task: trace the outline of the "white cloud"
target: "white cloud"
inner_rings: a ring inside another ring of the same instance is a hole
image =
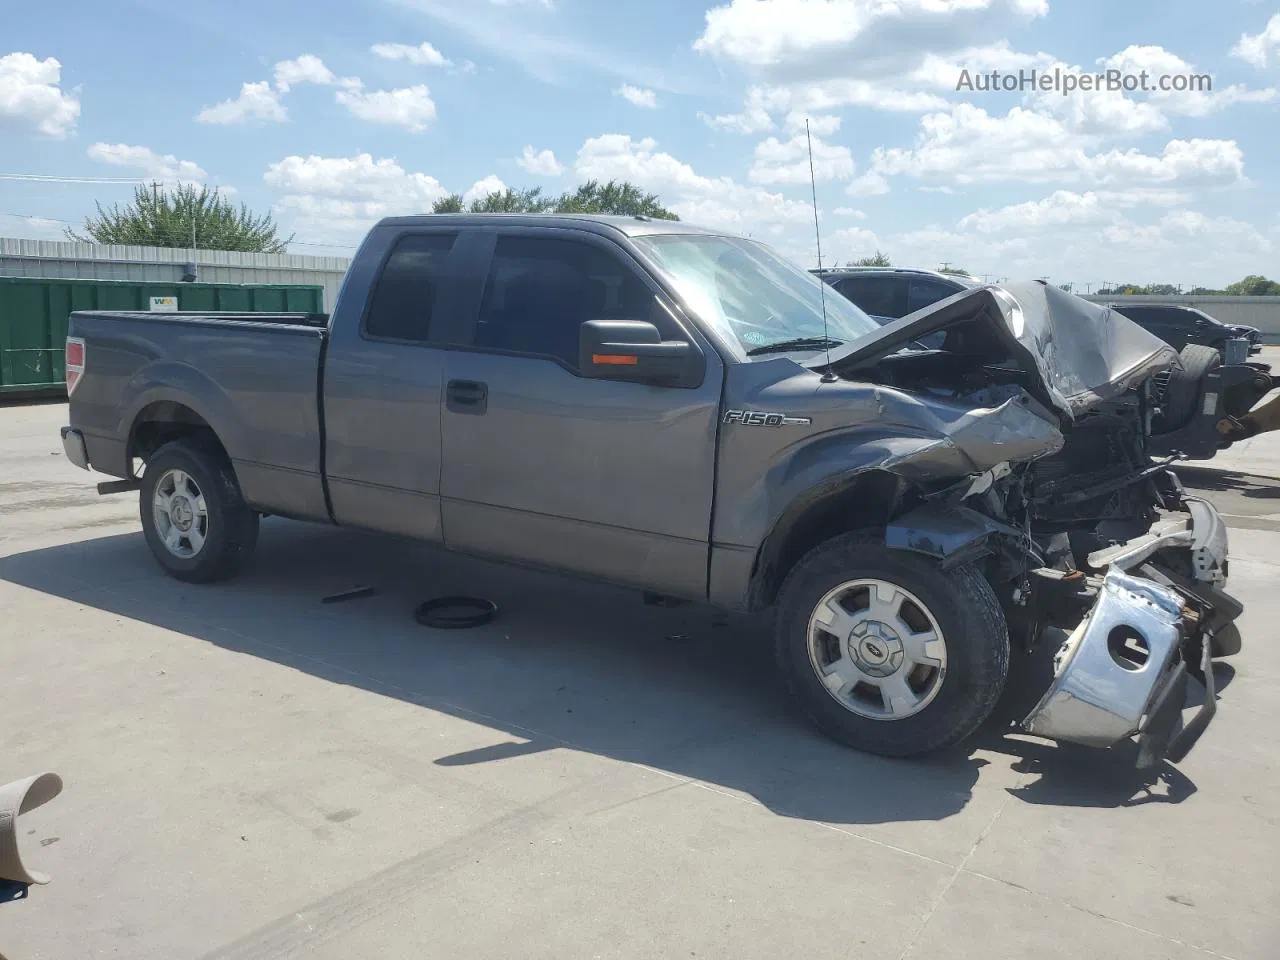
[[[287,118],[287,112],[279,101],[277,93],[267,81],[244,83],[237,98],[221,102],[211,107],[205,107],[196,116],[196,122],[220,125],[240,124],[252,121],[271,122],[284,122]]]
[[[515,162],[528,173],[539,176],[554,177],[562,174],[565,168],[556,157],[553,151],[549,149],[535,151],[532,145],[526,145],[521,155]]]
[[[100,142],[89,147],[87,153],[91,159],[111,165],[133,168],[141,171],[146,177],[169,181],[202,181],[208,174],[193,161],[180,160],[171,154],[161,156],[146,146],[119,144],[111,144]]]
[[[1280,13],[1272,16],[1260,33],[1251,35],[1245,32],[1231,51],[1231,55],[1259,68],[1268,67],[1272,54],[1280,54]]]
[[[810,158],[809,147],[812,142],[812,167],[814,179],[820,182],[853,177],[855,165],[848,147],[829,144],[816,135],[808,138],[802,133],[784,142],[772,136],[756,145],[754,156],[754,163],[747,177],[754,182],[768,184],[806,184],[810,182]]]
[[[803,112],[793,111],[786,116],[785,123],[786,129],[797,134],[805,131],[807,121],[809,132],[815,136],[832,136],[839,131],[841,124],[841,117],[834,115],[820,115],[806,116]]]
[[[1171,206],[1186,202],[1189,195],[1182,191],[1163,189],[1140,189],[1124,191],[1089,191],[1082,193],[1060,190],[1042,199],[1013,204],[993,210],[981,209],[960,219],[959,227],[976,229],[983,234],[1006,230],[1033,230],[1071,225],[1113,223],[1123,219],[1122,211],[1143,204]]]
[[[842,207],[834,210],[834,214],[838,216],[848,216],[858,220],[866,220],[866,214],[862,211],[854,208]]]
[[[80,102],[75,92],[65,92],[60,87],[61,63],[51,56],[42,61],[25,52],[13,52],[0,58],[0,126],[10,122],[23,127],[31,127],[45,136],[61,138],[74,132],[80,112]]]
[[[882,242],[874,231],[859,227],[851,227],[836,230],[824,238],[824,266],[834,265],[872,255],[883,246]]]
[[[1187,179],[1234,181],[1243,177],[1243,155],[1235,141],[1213,140],[1169,141],[1160,157],[1142,154],[1136,149],[1096,154],[1090,152],[1096,140],[1076,132],[1061,119],[1021,107],[1013,107],[1007,114],[994,116],[971,104],[956,104],[950,112],[926,115],[921,121],[921,131],[913,148],[876,148],[871,165],[875,173],[947,180],[959,184],[1008,180],[1028,182],[1070,182],[1085,180],[1106,183],[1122,180],[1160,182]]]
[[[359,90],[340,90],[335,95],[335,101],[344,106],[356,117],[369,122],[398,126],[415,133],[424,131],[436,118],[436,107],[425,84],[390,90],[365,91]]]
[[[1085,170],[1099,182],[1108,183],[1117,181],[1165,183],[1179,181],[1212,181],[1231,182],[1243,179],[1243,154],[1235,140],[1197,139],[1187,141],[1174,139],[1168,143],[1159,157],[1142,154],[1135,147],[1123,152],[1117,150],[1087,158]]]
[[[381,58],[392,60],[403,60],[414,64],[438,67],[450,67],[453,63],[431,44],[425,41],[416,46],[400,43],[384,43],[374,44],[370,49],[372,53]]]
[[[1211,217],[1197,211],[1181,209],[1166,214],[1155,224],[1140,224],[1124,219],[1103,231],[1104,239],[1115,245],[1161,255],[1203,269],[1208,261],[1216,260],[1228,268],[1234,278],[1249,271],[1240,261],[1267,254],[1274,248],[1271,240],[1250,223],[1223,216]],[[1163,262],[1158,257],[1149,263]],[[1186,258],[1170,255],[1185,254]]]
[[[624,84],[614,92],[636,107],[647,109],[656,109],[658,105],[655,92],[650,89],[641,88],[628,84]]]
[[[1044,52],[1026,53],[1015,50],[1003,39],[993,43],[986,43],[954,50],[948,53],[927,50],[916,66],[907,75],[906,79],[911,85],[927,87],[951,93],[956,92],[963,71],[967,70],[972,77],[993,72],[1008,73],[1030,69],[1042,70],[1051,69],[1057,62],[1055,58]]]
[[[463,194],[463,203],[468,204],[474,201],[482,199],[494,193],[505,193],[509,188],[502,180],[495,175],[489,175],[477,181]]]
[[[275,205],[276,212],[291,219],[299,230],[311,230],[323,237],[334,236],[349,239],[361,234],[375,221],[386,216],[429,212],[433,203],[448,193],[436,178],[422,173],[408,172],[392,158],[375,159],[366,152],[351,157],[289,156],[269,166],[263,180],[280,195]]]
[[[786,225],[804,223],[813,215],[809,205],[763,189],[740,184],[727,177],[712,178],[699,175],[691,166],[664,152],[658,152],[656,142],[650,138],[635,140],[624,134],[607,134],[584,141],[575,161],[575,174],[579,180],[629,180],[661,195],[665,204],[685,219],[738,232],[775,232]]]
[[[714,129],[748,135],[772,130],[775,125],[770,113],[780,108],[783,104],[778,101],[774,92],[760,87],[752,87],[748,91],[742,112],[737,114],[710,115],[703,113],[698,114],[699,118]]]
[[[307,83],[326,86],[338,84],[338,77],[317,57],[310,54],[304,54],[295,59],[278,62],[274,68],[274,77],[276,88],[282,92],[288,92],[293,85]]]
[[[1046,14],[1048,0],[776,0],[767,4],[749,0],[734,0],[706,12],[705,30],[694,46],[698,52],[763,68],[836,56],[891,60],[906,51],[926,48],[935,36],[965,38],[997,24],[1006,24],[1011,15],[1023,20]]]
[[[1198,90],[1170,91],[1153,90],[1148,96],[1149,102],[1168,114],[1202,117],[1233,104],[1269,102],[1278,96],[1275,88],[1251,89],[1241,84],[1234,84],[1218,90]],[[1145,71],[1150,76],[1153,86],[1161,77],[1189,79],[1193,76],[1209,76],[1196,71],[1194,66],[1176,55],[1157,45],[1131,45],[1118,53],[1098,61],[1101,68],[1118,70],[1126,74],[1138,75]],[[1280,17],[1277,17],[1277,37],[1280,41]]]
[[[882,195],[890,192],[890,187],[885,177],[875,171],[870,171],[852,180],[846,189],[848,196],[859,197]]]
[[[196,116],[197,122],[222,125],[247,123],[251,121],[282,122],[287,119],[287,110],[281,102],[281,95],[302,84],[339,87],[346,91],[358,91],[362,86],[361,79],[354,77],[338,77],[317,57],[311,54],[304,54],[296,58],[277,62],[273,71],[274,88],[271,82],[265,81],[243,84],[239,96],[202,109]]]
[[[1014,277],[1037,276],[1045,262],[1052,262],[1052,249],[1045,249],[1043,256],[1032,253],[1031,243],[1024,237],[996,240],[971,233],[953,231],[932,224],[922,229],[907,231],[887,237],[883,248],[896,265],[932,268],[945,262],[972,271],[989,270]]]
[[[770,92],[773,100],[785,104],[785,109],[799,112],[832,110],[848,106],[856,106],[890,112],[920,112],[946,108],[947,100],[933,93],[892,87],[881,82],[848,77],[839,77],[806,83],[794,83],[784,87],[773,88]]]

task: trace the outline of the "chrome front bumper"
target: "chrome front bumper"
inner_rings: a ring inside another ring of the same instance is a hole
[[[1221,592],[1227,572],[1227,530],[1215,508],[1205,501],[1187,499],[1188,516],[1157,522],[1145,536],[1090,555],[1090,566],[1103,571],[1094,606],[1061,647],[1054,659],[1055,680],[1022,725],[1030,733],[1093,747],[1109,747],[1136,734],[1141,745],[1139,764],[1152,765],[1165,758],[1178,761],[1190,750],[1217,710],[1210,659],[1214,630],[1230,627],[1241,606]],[[1188,550],[1193,576],[1189,581],[1148,561],[1164,549]],[[1196,678],[1205,688],[1204,702],[1195,718],[1184,726],[1182,713],[1189,679]]]

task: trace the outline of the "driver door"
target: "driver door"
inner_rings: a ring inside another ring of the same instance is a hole
[[[445,544],[454,549],[550,567],[685,596],[705,596],[722,368],[720,359],[695,331],[678,321],[674,310],[623,248],[596,234],[560,228],[507,228],[496,231],[481,307],[470,344],[450,351],[445,363],[441,492]],[[579,372],[578,344],[583,321],[644,320],[658,325],[663,338],[694,342],[705,358],[705,375],[696,386],[681,387],[587,378]]]

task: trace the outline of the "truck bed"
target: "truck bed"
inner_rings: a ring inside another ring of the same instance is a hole
[[[327,343],[327,316],[299,313],[168,313],[85,311],[70,314],[69,336],[85,340],[85,371],[75,390],[71,426],[83,432],[92,468],[110,475],[129,478],[137,452],[133,426],[144,410],[185,419],[184,408],[213,429],[233,462],[246,501],[262,511],[313,519],[328,519],[322,480],[322,430],[319,393],[322,357]]]
[[[195,322],[283,326],[301,326],[324,329],[328,327],[329,315],[321,313],[285,312],[278,313],[251,312],[108,311],[79,311],[78,315],[84,317],[95,317],[176,323],[186,323]]]

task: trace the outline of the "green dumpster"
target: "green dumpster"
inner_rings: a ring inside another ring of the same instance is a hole
[[[176,297],[178,310],[198,312],[324,312],[322,285],[257,285],[120,281],[0,277],[0,395],[55,395],[65,390],[64,353],[69,313],[76,310],[148,311],[153,297]]]

